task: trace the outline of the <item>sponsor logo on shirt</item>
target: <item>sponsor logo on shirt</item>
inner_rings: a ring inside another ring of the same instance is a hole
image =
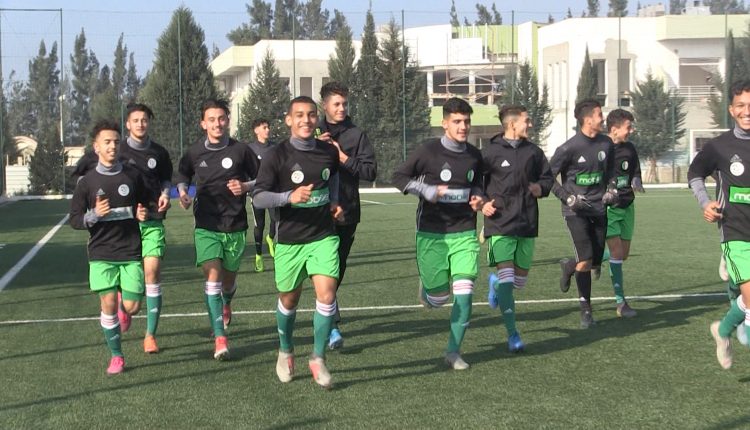
[[[750,187],[740,187],[730,186],[729,191],[729,200],[731,203],[744,204],[750,204]]]
[[[223,159],[222,160],[221,164],[224,169],[228,169],[232,167],[233,166],[233,162],[231,158],[227,157]]]
[[[129,219],[134,219],[132,207],[128,206],[126,207],[122,207],[110,208],[110,212],[105,216],[99,219],[100,223],[102,221],[108,222],[113,221],[117,221]]]
[[[596,185],[601,183],[602,176],[602,172],[593,172],[589,173],[580,173],[576,175],[576,179],[575,181],[576,185],[583,186],[591,186]]]
[[[618,176],[617,178],[617,182],[616,186],[618,189],[621,188],[626,188],[628,185],[628,176],[626,175],[622,175],[624,176]]]
[[[151,169],[152,169],[156,168],[157,164],[157,163],[156,159],[152,158],[149,158],[147,162],[147,167]]]
[[[310,208],[319,207],[330,203],[330,195],[329,190],[326,186],[326,188],[316,189],[318,190],[312,190],[310,197],[308,201],[303,203],[292,204],[292,207],[297,208]]]
[[[470,192],[470,188],[463,188],[461,189],[450,189],[446,190],[445,194],[438,198],[437,202],[442,203],[467,203],[469,200]]]

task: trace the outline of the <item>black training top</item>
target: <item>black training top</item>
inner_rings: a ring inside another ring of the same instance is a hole
[[[627,141],[619,144],[614,144],[615,152],[615,175],[617,183],[618,197],[618,202],[613,206],[619,208],[627,208],[633,203],[635,196],[632,186],[632,180],[637,177],[642,182],[639,158],[635,147],[631,142]]]

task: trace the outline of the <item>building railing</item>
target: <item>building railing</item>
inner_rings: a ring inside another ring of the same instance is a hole
[[[672,89],[687,102],[707,102],[712,95],[720,95],[721,93],[719,89],[712,85],[694,85],[692,86],[685,86],[673,87]]]

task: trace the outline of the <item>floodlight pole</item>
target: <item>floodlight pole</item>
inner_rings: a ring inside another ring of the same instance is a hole
[[[64,78],[65,75],[63,63],[64,59],[63,42],[63,11],[61,7],[59,10],[60,16],[60,84],[59,107],[59,111],[60,121],[59,128],[60,143],[63,155],[62,162],[62,180],[61,191],[62,195],[65,195],[66,171],[66,160],[64,140],[63,102],[65,97],[63,91],[65,79]]]
[[[5,166],[4,143],[5,133],[3,132],[4,128],[5,97],[3,90],[2,55],[2,29],[1,25],[2,19],[2,9],[0,9],[0,91],[3,95],[0,107],[0,197],[5,195],[5,189],[6,185],[5,178],[5,174],[6,170]]]
[[[180,155],[181,159],[183,155],[183,131],[184,123],[183,112],[182,89],[182,72],[181,49],[181,29],[180,25],[181,15],[182,14],[178,13],[177,18],[177,30],[178,72],[178,89],[179,119],[179,133]]]
[[[407,60],[406,55],[405,40],[404,11],[402,8],[401,13],[401,25],[402,47],[402,161],[406,161],[406,87],[405,83],[406,75],[406,62]]]

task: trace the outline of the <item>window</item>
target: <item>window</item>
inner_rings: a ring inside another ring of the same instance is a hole
[[[606,95],[606,77],[605,72],[606,60],[593,60],[592,63],[597,79],[597,86],[598,84],[597,93],[600,95]]]
[[[312,77],[300,77],[300,88],[299,95],[302,96],[312,97],[313,96],[312,91]]]

